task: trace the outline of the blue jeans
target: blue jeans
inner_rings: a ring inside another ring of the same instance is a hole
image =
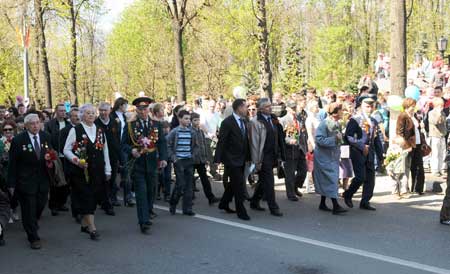
[[[157,177],[156,172],[146,172],[144,173],[135,173],[133,176],[134,187],[136,195],[136,205],[139,224],[144,224],[149,222],[150,217],[150,213],[153,209],[154,196],[156,188],[155,182]]]
[[[193,159],[180,159],[175,162],[174,166],[176,177],[176,182],[175,187],[172,192],[170,203],[171,206],[176,206],[181,196],[183,196],[183,202],[182,209],[184,213],[192,211],[192,203],[193,191],[192,187],[193,177]]]

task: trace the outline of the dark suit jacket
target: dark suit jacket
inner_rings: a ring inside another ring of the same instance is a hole
[[[352,117],[348,122],[345,133],[345,137],[346,141],[350,144],[350,156],[354,169],[361,169],[367,167],[373,170],[375,157],[377,157],[378,161],[382,163],[384,158],[383,155],[383,148],[380,137],[380,133],[378,128],[378,124],[374,118],[370,118],[373,125],[375,129],[374,138],[371,140],[367,140],[364,144],[359,141],[362,144],[357,144],[349,140],[349,137],[355,137],[359,140],[362,140],[363,132],[358,122]],[[362,148],[365,144],[369,145],[369,152],[367,156],[364,156]]]
[[[246,122],[245,121],[246,133],[245,137],[242,134],[240,128],[233,115],[226,117],[221,124],[219,132],[218,141],[215,153],[214,162],[218,163],[220,162],[228,166],[241,167],[245,165],[245,162],[250,160],[249,134],[249,130]]]
[[[17,191],[28,194],[36,194],[38,193],[47,192],[49,188],[49,177],[44,156],[47,150],[52,148],[49,135],[43,131],[39,132],[41,150],[39,159],[38,160],[27,131],[24,131],[13,138],[9,154],[9,160],[7,184],[9,188],[15,188]]]
[[[64,143],[60,143],[60,130],[59,123],[56,118],[54,118],[47,122],[44,127],[44,131],[48,133],[50,136],[51,140],[51,144],[54,149],[58,151],[62,150],[64,147]],[[65,127],[70,126],[70,122],[66,120],[64,120],[65,124]]]

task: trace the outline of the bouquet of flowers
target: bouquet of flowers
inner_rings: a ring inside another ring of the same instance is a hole
[[[88,158],[87,155],[87,146],[88,142],[87,137],[84,133],[80,142],[74,142],[73,146],[73,150],[74,154],[78,157],[78,161],[81,165],[85,166],[84,171],[86,182],[89,182],[89,175],[86,166]],[[76,161],[76,158],[72,160]]]
[[[48,149],[50,150],[47,150],[44,156],[45,161],[46,159],[46,164],[47,168],[52,169],[54,166],[54,162],[58,159],[58,155],[56,151],[52,149]]]
[[[290,124],[288,125],[287,125],[285,130],[286,136],[293,139],[298,140],[299,136],[299,131],[295,124]]]

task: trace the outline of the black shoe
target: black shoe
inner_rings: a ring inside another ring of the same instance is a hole
[[[274,216],[280,217],[284,216],[283,215],[282,211],[281,213],[279,209],[272,209],[271,211],[270,209],[270,214]]]
[[[247,214],[238,214],[238,217],[239,219],[247,221],[251,219],[250,218]]]
[[[146,224],[141,224],[140,227],[141,233],[144,234],[148,234],[148,230],[150,229],[150,226]]]
[[[114,201],[110,204],[112,204],[112,206],[116,207],[120,207],[121,205],[118,201]]]
[[[115,213],[113,209],[111,208],[107,208],[109,209],[104,209],[106,215],[113,216],[115,216]]]
[[[91,234],[90,233],[88,226],[83,227],[82,225],[80,231],[83,233]]]
[[[345,194],[345,191],[343,195],[344,199],[344,203],[350,208],[354,208],[353,207],[352,199]]]
[[[346,210],[340,206],[338,205],[337,207],[333,208],[332,213],[333,215],[337,215],[347,212],[347,210]]]
[[[100,234],[95,230],[93,231],[92,231],[88,234],[90,234],[90,239],[95,241],[99,240],[100,236]]]
[[[250,208],[254,210],[261,211],[265,211],[265,208],[261,207],[259,204],[259,202],[251,202],[250,204]]]
[[[145,225],[150,226],[154,224],[150,221],[146,221],[148,222],[145,222]]]
[[[297,189],[296,188],[295,193],[298,197],[302,197],[304,195]]]
[[[360,209],[374,211],[377,209],[373,207],[368,203],[364,203],[366,204],[360,204]]]
[[[134,207],[135,203],[134,201],[130,199],[130,200],[125,201],[125,206],[130,207]]]
[[[209,205],[212,205],[219,202],[220,200],[220,198],[214,197],[210,199],[209,200]]]
[[[175,215],[176,213],[176,206],[174,205],[170,205],[170,207],[169,211],[171,215]]]
[[[450,220],[440,220],[440,224],[441,224],[445,225],[450,226]]]
[[[41,242],[38,240],[36,241],[34,241],[30,243],[30,248],[34,250],[37,250],[42,248]]]
[[[289,202],[290,201],[294,201],[295,202],[300,200],[295,196],[292,197],[288,197]]]
[[[52,209],[51,211],[51,215],[54,216],[58,216],[59,214],[59,213],[56,209]]]
[[[191,216],[195,216],[195,213],[192,211],[186,211],[188,212],[183,212],[183,215]]]
[[[327,212],[331,212],[332,210],[325,205],[320,204],[322,205],[319,206],[319,210],[326,211]]]
[[[226,206],[219,204],[218,208],[221,210],[223,210],[227,213],[236,213],[236,211],[230,208],[228,207],[230,206]]]
[[[59,207],[58,210],[59,211],[64,212],[68,212],[69,211],[69,207],[68,209],[67,207],[63,205],[64,206]]]

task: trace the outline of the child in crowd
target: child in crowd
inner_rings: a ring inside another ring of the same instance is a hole
[[[173,216],[176,212],[176,207],[181,196],[183,196],[182,210],[184,215],[193,216],[196,214],[192,211],[192,201],[193,191],[192,187],[193,173],[193,149],[194,145],[192,141],[193,131],[190,127],[190,113],[183,109],[178,113],[179,125],[170,131],[167,137],[168,153],[169,159],[173,162],[176,178],[175,187],[172,192],[170,200],[170,212]]]
[[[194,112],[195,113],[191,113],[191,120],[193,132],[192,141],[194,145],[193,155],[194,167],[194,172],[197,171],[202,184],[204,193],[208,200],[210,205],[219,202],[220,199],[214,196],[212,192],[211,184],[208,178],[206,170],[207,158],[207,146],[206,138],[204,132],[200,128],[200,115]]]
[[[161,191],[163,192],[164,196],[164,201],[169,202],[170,202],[171,179],[172,164],[169,160],[168,163],[166,167],[159,170],[159,179],[158,177],[159,182],[157,192],[157,199],[159,200],[161,199],[160,195]],[[162,121],[162,126],[164,137],[167,137],[170,131],[170,123],[167,121]]]

